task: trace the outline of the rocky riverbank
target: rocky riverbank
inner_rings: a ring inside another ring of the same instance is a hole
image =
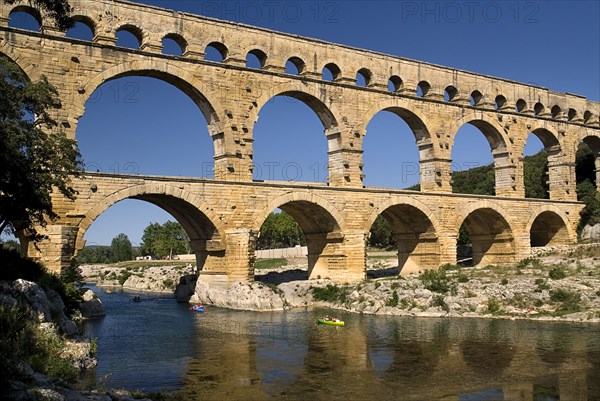
[[[191,269],[184,266],[150,266],[144,265],[122,266],[98,264],[96,265],[84,265],[80,266],[81,271],[85,281],[94,283],[99,287],[121,287],[126,290],[134,292],[169,293],[174,293],[181,276],[189,273]]]
[[[300,264],[274,269],[263,269],[256,272],[256,281],[252,283],[237,283],[227,290],[212,289],[204,282],[197,282],[191,302],[201,302],[227,308],[249,310],[282,310],[296,307],[323,306],[358,313],[439,317],[468,317],[523,318],[551,320],[600,322],[600,246],[554,249],[554,254],[526,260],[514,266],[492,266],[485,268],[467,268],[449,267],[445,269],[399,277],[395,259],[373,259],[369,261],[368,280],[355,285],[336,285],[328,279],[307,281],[306,264]]]

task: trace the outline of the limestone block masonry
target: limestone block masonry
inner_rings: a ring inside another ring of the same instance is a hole
[[[140,75],[158,78],[178,87],[198,105],[206,119],[214,146],[214,179],[128,176],[90,173],[73,181],[80,195],[72,202],[55,195],[53,201],[60,218],[47,227],[48,240],[29,252],[58,272],[84,244],[83,234],[96,218],[118,200],[133,198],[149,201],[169,211],[186,228],[204,280],[225,285],[238,280],[252,280],[256,237],[264,218],[277,207],[290,213],[299,222],[307,238],[310,277],[329,277],[338,282],[353,282],[365,278],[365,245],[372,222],[382,213],[391,223],[398,243],[398,259],[404,273],[456,262],[456,238],[463,222],[472,238],[475,264],[510,263],[529,255],[531,246],[573,243],[582,204],[575,201],[575,152],[583,140],[597,155],[600,151],[600,104],[576,95],[554,92],[545,88],[240,24],[123,1],[97,0],[71,0],[75,19],[89,26],[94,34],[92,41],[69,38],[26,2],[10,5],[0,2],[0,53],[16,62],[32,81],[44,75],[58,90],[63,106],[55,113],[61,129],[75,139],[78,120],[85,113],[85,103],[97,87],[116,78]],[[253,127],[262,106],[277,95],[291,96],[305,103],[319,115],[328,142],[329,172],[327,184],[252,182]],[[362,142],[370,119],[383,109],[402,117],[413,131],[420,154],[420,192],[363,187]],[[451,151],[455,133],[466,123],[479,127],[489,142],[494,156],[496,183],[494,197],[451,194]],[[523,150],[529,133],[537,134],[548,152],[550,200],[524,199]],[[9,27],[10,14],[15,10],[28,12],[40,21],[40,32]],[[123,30],[133,33],[139,41],[139,49],[116,47],[116,32]],[[173,38],[182,48],[181,56],[162,55],[162,38]],[[208,45],[223,55],[222,63],[203,60]],[[262,68],[247,68],[245,62],[248,52],[258,56]],[[333,81],[322,80],[322,70],[326,65],[334,74]],[[287,60],[298,68],[297,75],[284,72]],[[366,87],[355,84],[357,71],[365,77]],[[600,183],[600,161],[596,173]]]

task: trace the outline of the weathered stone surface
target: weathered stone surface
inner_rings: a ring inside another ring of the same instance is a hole
[[[198,281],[196,285],[195,293],[189,301],[193,303],[200,302],[220,307],[245,310],[259,310],[263,311],[274,310],[284,310],[284,304],[280,295],[267,286],[259,282],[247,283],[240,282],[233,284],[229,289],[212,289],[205,281]]]
[[[197,275],[187,275],[181,277],[178,285],[175,291],[175,296],[178,302],[188,302],[194,294],[197,280]]]
[[[598,242],[600,241],[600,224],[595,224],[597,225],[588,225],[583,228],[581,235],[581,239],[585,241]]]

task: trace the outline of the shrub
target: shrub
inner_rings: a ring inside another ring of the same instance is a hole
[[[537,269],[543,268],[542,267],[541,262],[536,258],[528,258],[521,260],[516,266],[517,269],[523,269],[521,268],[531,267]]]
[[[550,279],[557,280],[565,278],[567,276],[566,272],[564,268],[560,266],[555,266],[550,270],[548,275]]]
[[[419,278],[427,289],[433,292],[446,293],[449,289],[448,278],[444,269],[437,270],[427,270],[420,275]]]
[[[563,313],[572,313],[577,312],[581,310],[581,301],[580,294],[575,292],[562,289],[559,289],[550,291],[550,301],[557,303],[561,303],[556,312]]]
[[[501,285],[507,285],[509,282],[510,281],[506,278],[503,278],[501,281]]]
[[[392,295],[386,302],[386,306],[393,307],[397,307],[399,302],[399,300],[398,293],[395,291],[393,291]]]
[[[466,274],[462,273],[460,273],[457,275],[457,279],[459,283],[465,283],[469,282],[469,278]]]
[[[174,287],[174,283],[172,279],[165,279],[163,282],[163,286],[166,288],[173,289]]]
[[[489,297],[487,304],[487,308],[488,312],[492,313],[499,312],[500,310],[500,304],[498,300],[496,298],[492,297],[490,299]]]
[[[438,295],[433,297],[431,304],[433,306],[441,307],[442,309],[448,313],[450,309],[447,303],[446,303],[443,295]]]
[[[543,291],[544,290],[548,290],[550,287],[545,279],[537,278],[534,283],[536,284],[536,289],[535,287],[534,292],[538,292],[539,293]]]
[[[339,302],[342,303],[346,301],[348,296],[348,289],[339,287],[335,285],[328,284],[326,287],[311,287],[311,291],[314,299],[318,301],[323,301],[333,303]]]

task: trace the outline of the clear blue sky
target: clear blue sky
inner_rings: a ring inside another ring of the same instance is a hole
[[[600,2],[594,1],[430,1],[179,1],[147,1],[140,2],[254,25],[400,56],[547,87],[555,91],[580,94],[596,101],[600,100]],[[210,176],[213,152],[205,121],[196,106],[179,90],[161,81],[142,77],[121,79],[102,85],[90,99],[76,131],[80,149],[90,170],[185,176]],[[327,146],[322,126],[314,113],[301,102],[286,98],[276,98],[261,109],[254,133],[255,159],[261,179],[296,179],[300,181],[324,181]],[[418,153],[412,133],[400,118],[382,111],[369,124],[364,146],[365,185],[398,188],[410,186],[418,181]],[[173,218],[155,206],[140,201],[128,200],[115,205],[97,219],[85,235],[89,244],[107,244],[120,232],[126,233],[134,244],[139,244],[143,230],[150,222],[162,222]],[[454,162],[460,167],[486,164],[492,161],[489,146],[477,129],[468,126],[461,129],[452,154]],[[526,148],[526,154],[536,153],[543,146],[533,135]],[[279,163],[274,177],[269,176],[266,163]],[[279,149],[294,149],[290,153]]]

